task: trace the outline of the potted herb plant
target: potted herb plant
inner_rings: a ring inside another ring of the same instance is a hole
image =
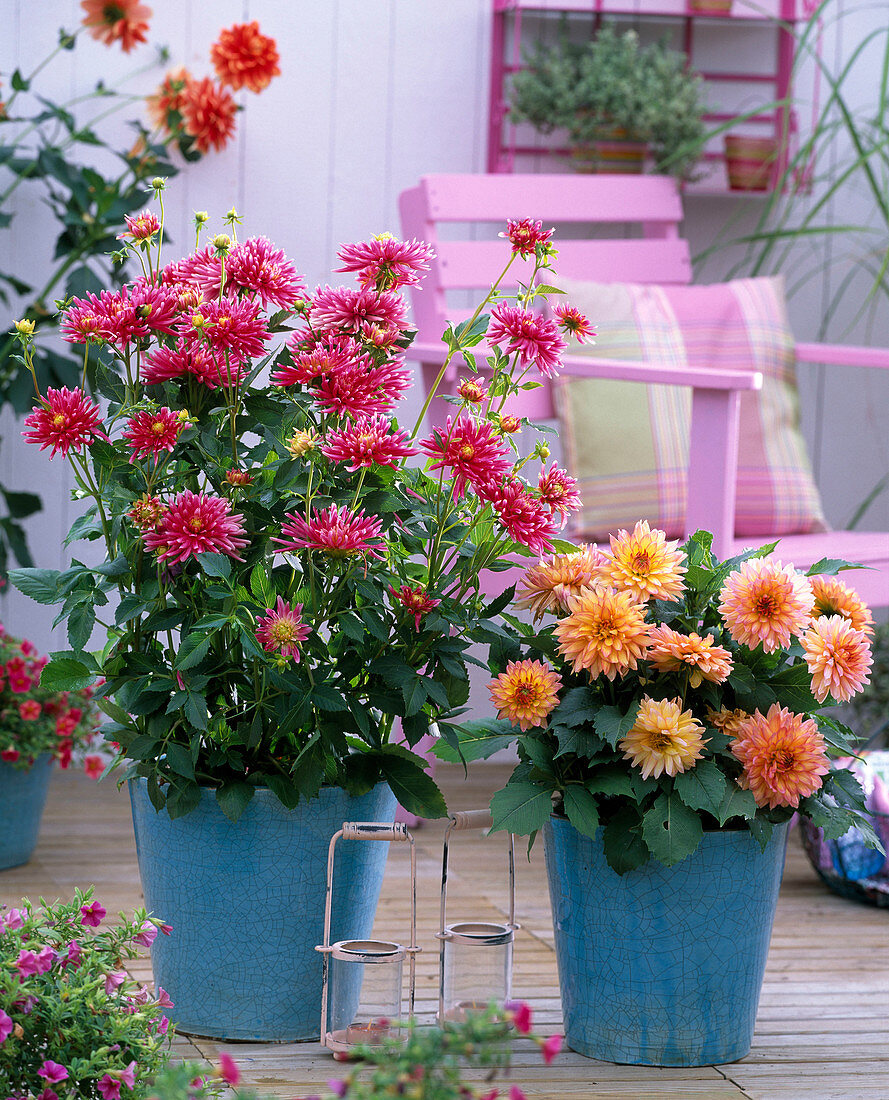
[[[0,870],[27,863],[36,844],[53,765],[57,763],[64,769],[75,763],[94,779],[100,777],[111,757],[97,733],[98,717],[89,687],[70,692],[51,689],[41,682],[42,671],[49,658],[39,655],[31,642],[12,637],[0,623]]]
[[[495,635],[502,601],[489,602],[480,591],[480,575],[516,549],[536,556],[554,545],[572,482],[563,472],[517,454],[513,434],[519,426],[497,416],[498,404],[532,375],[555,371],[564,344],[557,319],[541,319],[526,307],[539,290],[521,290],[519,304],[498,300],[490,318],[481,311],[446,334],[450,358],[470,354],[485,332],[497,347],[489,393],[475,379],[461,388],[452,417],[423,437],[398,425],[394,410],[411,383],[404,356],[412,334],[400,288],[421,278],[430,252],[425,244],[382,237],[340,249],[341,270],[356,273],[359,285],[307,291],[293,264],[263,236],[236,240],[237,223],[183,260],[161,263],[162,209],[129,219],[125,242],[145,273],[121,290],[73,300],[65,307],[64,334],[84,349],[86,369],[107,410],[80,389],[40,392],[25,435],[36,444],[68,458],[88,507],[69,537],[103,542],[107,561],[98,567],[14,570],[11,581],[40,602],[64,604],[71,646],[43,671],[53,685],[70,689],[104,676],[100,701],[128,769],[142,882],[150,909],[186,932],[154,946],[155,979],[172,992],[179,1029],[226,1038],[295,1039],[317,1037],[321,978],[320,943],[328,842],[344,820],[390,820],[396,797],[407,810],[432,818],[446,812],[440,792],[412,750],[436,720],[446,737],[468,697],[468,647]],[[383,870],[385,845],[351,845],[338,863],[336,913],[347,915],[352,935],[369,935]],[[509,226],[503,266],[528,262],[527,288],[550,259],[549,233],[525,222]],[[107,643],[98,654],[88,648],[94,624],[113,598]],[[232,910],[251,907],[251,937],[229,936]],[[19,334],[29,368],[33,334]],[[397,718],[407,745],[392,737]]]
[[[609,551],[588,547],[544,560],[526,571],[515,606],[530,612],[531,622],[513,619],[514,636],[492,647],[490,692],[500,720],[479,723],[465,731],[461,746],[465,758],[478,758],[515,741],[521,762],[491,804],[495,828],[544,836],[568,1046],[584,1054],[616,1062],[665,1065],[709,1064],[736,1060],[749,1050],[783,861],[787,822],[797,812],[838,837],[855,823],[870,843],[878,843],[867,821],[861,785],[847,769],[830,769],[829,754],[849,754],[848,732],[821,709],[852,696],[865,684],[871,662],[867,610],[853,591],[832,577],[806,577],[762,549],[719,563],[710,552],[710,535],[700,531],[681,548],[644,522],[611,538]],[[840,563],[820,562],[817,569],[834,574]]]
[[[577,166],[598,171],[641,171],[644,155],[651,156],[655,170],[690,179],[703,147],[704,130],[700,78],[687,70],[685,56],[660,43],[642,45],[635,30],[622,32],[605,23],[590,41],[573,43],[564,32],[556,45],[539,44],[525,56],[525,66],[513,76],[510,99],[510,117],[517,122],[527,121],[543,133],[566,130]]]

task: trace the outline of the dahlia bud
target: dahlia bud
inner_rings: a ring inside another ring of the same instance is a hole
[[[544,442],[541,441],[536,444],[534,452],[534,456],[545,461],[550,457],[550,447]]]
[[[288,449],[294,458],[302,457],[309,452],[316,448],[319,439],[318,434],[311,430],[307,431],[297,430],[287,442]]]
[[[35,328],[35,324],[34,320],[22,319],[15,322],[15,328],[19,335],[30,337],[34,334]]]
[[[500,417],[499,425],[500,431],[505,434],[511,434],[521,429],[521,422],[520,418],[510,415]]]
[[[165,188],[166,180],[162,177],[154,177],[150,182],[150,187],[157,193],[162,192]]]
[[[226,256],[231,249],[232,245],[231,238],[225,234],[218,234],[213,238],[212,243],[216,251],[217,255]]]

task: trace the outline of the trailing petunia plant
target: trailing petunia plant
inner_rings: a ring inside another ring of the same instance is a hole
[[[864,602],[835,575],[846,563],[822,560],[806,576],[777,559],[769,546],[720,563],[711,553],[711,535],[699,531],[682,548],[643,521],[611,538],[609,550],[588,546],[543,559],[524,573],[515,605],[527,618],[511,617],[512,637],[497,639],[490,652],[490,695],[499,718],[467,724],[461,735],[459,755],[476,760],[515,742],[521,760],[507,784],[491,801],[494,827],[532,836],[555,810],[588,836],[600,834],[610,866],[623,874],[653,857],[669,867],[696,850],[706,829],[747,829],[765,846],[774,827],[800,812],[836,838],[856,824],[874,844],[877,839],[861,815],[866,807],[859,782],[847,768],[831,769],[829,755],[851,755],[850,732],[821,709],[848,699],[867,684],[873,619]],[[439,754],[458,759],[453,747],[439,746]]]
[[[121,913],[113,927],[102,924],[107,912],[89,890],[76,891],[72,901],[34,905],[27,899],[13,907],[0,906],[0,1081],[11,1100],[113,1100],[145,1098],[156,1075],[169,1063],[172,1032],[165,1011],[172,1003],[162,988],[155,994],[132,978],[125,966],[160,933],[169,934],[170,928],[138,909],[133,915]]]
[[[37,653],[33,644],[26,639],[20,640],[10,635],[0,622],[0,761],[18,770],[30,770],[37,758],[43,755],[52,756],[64,770],[74,762],[92,778],[99,779],[112,757],[98,731],[100,715],[92,699],[92,690],[88,687],[74,691],[49,690],[40,680],[48,658]]]
[[[573,480],[548,460],[544,443],[522,457],[514,440],[520,422],[503,411],[512,393],[557,370],[565,331],[584,336],[587,321],[568,305],[548,319],[531,312],[537,276],[553,257],[550,234],[531,222],[509,224],[503,266],[527,265],[517,302],[499,298],[496,284],[471,318],[446,332],[448,360],[462,355],[468,372],[446,423],[417,438],[425,409],[411,435],[394,414],[412,379],[404,355],[413,337],[401,288],[420,280],[431,255],[426,244],[383,237],[340,249],[341,270],[355,274],[360,285],[306,289],[293,264],[263,236],[238,241],[236,213],[224,232],[183,260],[161,264],[163,192],[159,185],[160,213],[143,213],[127,244],[143,265],[143,275],[125,288],[71,301],[61,326],[67,340],[83,346],[85,375],[94,380],[99,403],[80,388],[47,389],[26,421],[28,440],[68,459],[87,510],[74,523],[68,541],[101,541],[107,554],[103,565],[12,571],[12,582],[37,601],[60,606],[71,646],[44,669],[45,682],[70,691],[103,676],[98,703],[113,720],[107,732],[130,763],[126,775],[146,777],[152,802],[177,817],[196,807],[202,787],[212,787],[225,812],[236,819],[261,785],[290,807],[333,784],[356,794],[385,779],[408,810],[433,817],[446,811],[440,793],[411,749],[436,721],[443,735],[456,745],[454,722],[468,700],[470,645],[498,638],[504,598],[487,601],[480,586],[486,570],[506,567],[515,551],[536,557],[558,547],[560,526],[577,501]],[[487,374],[472,375],[473,352],[485,333],[493,348]],[[98,653],[89,648],[96,623],[108,633]],[[24,363],[31,368],[31,343],[20,333]]]
[[[74,30],[62,29],[52,52],[40,61],[0,75],[0,258],[4,231],[22,217],[21,201],[47,209],[57,224],[57,236],[44,256],[36,254],[38,281],[32,285],[0,261],[0,308],[7,314],[1,327],[5,332],[16,314],[37,330],[33,360],[43,386],[75,386],[81,365],[58,344],[55,298],[121,285],[126,277],[115,237],[125,216],[134,216],[144,203],[147,184],[155,175],[174,176],[178,165],[224,148],[234,134],[239,106],[232,93],[244,88],[259,93],[280,71],[275,41],[261,34],[256,21],[223,29],[209,51],[215,78],[198,76],[181,67],[169,70],[155,91],[147,96],[126,90],[129,80],[171,59],[166,47],[156,47],[148,64],[113,85],[100,74],[90,91],[59,101],[52,94],[54,62],[76,48],[86,50],[85,64],[101,74],[102,61],[92,56],[96,47],[82,43],[89,36],[110,48],[118,46],[127,54],[149,44],[150,8],[136,0],[82,0],[82,21]],[[10,492],[0,489],[8,513],[0,518],[0,576],[5,575],[9,553],[21,564],[32,565],[21,521],[41,508],[35,493]],[[18,413],[27,412],[31,398],[30,379],[18,369],[16,340],[8,334],[0,339],[0,407],[8,404]],[[133,135],[121,145],[118,116],[130,109],[136,116],[128,121]]]

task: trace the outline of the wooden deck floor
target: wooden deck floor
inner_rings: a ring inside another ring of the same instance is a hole
[[[610,1065],[566,1051],[548,1068],[527,1040],[517,1042],[512,1081],[540,1100],[643,1100],[887,1100],[889,1096],[889,913],[837,897],[821,886],[793,835],[773,935],[753,1048],[746,1058],[735,1064],[695,1069],[659,1069]],[[0,902],[71,896],[74,886],[96,885],[96,895],[111,914],[142,904],[127,796],[108,782],[96,786],[84,777],[55,773],[36,855],[28,866],[0,873]],[[541,849],[535,848],[530,862],[517,858],[517,919],[523,925],[517,936],[514,993],[534,1006],[536,1027],[545,1034],[560,1029],[561,1021],[551,923]],[[318,1044],[226,1044],[242,1070],[242,1082],[272,1096],[292,1098],[325,1092],[324,1084],[337,1068]],[[504,912],[502,847],[471,834],[460,834],[452,851],[451,918],[478,919]],[[418,1008],[423,1015],[432,1012],[437,994],[437,927],[442,825],[433,823],[416,831],[421,881],[420,942],[427,947],[418,962]],[[485,805],[487,795],[505,780],[504,768],[476,767],[467,784],[459,767],[442,768],[438,775],[450,807],[464,809]],[[378,919],[380,933],[394,934],[405,925],[406,850],[392,846]],[[177,1046],[185,1055],[213,1058],[217,1048],[211,1041],[178,1039]],[[134,964],[134,972],[146,980],[151,975],[148,959]]]

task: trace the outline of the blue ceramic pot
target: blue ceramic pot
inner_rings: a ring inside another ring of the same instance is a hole
[[[36,845],[53,765],[53,757],[49,754],[43,754],[37,758],[32,767],[25,772],[0,761],[0,870],[17,866],[28,862]]]
[[[735,1061],[749,1052],[784,861],[787,826],[777,827],[764,853],[748,831],[707,832],[697,851],[669,869],[654,860],[620,877],[606,863],[599,830],[595,840],[578,832],[565,818],[552,817],[543,830],[567,1045],[581,1054],[616,1063],[667,1066],[708,1065]]]
[[[174,1004],[169,1017],[183,1033],[233,1040],[294,1041],[319,1038],[322,961],[314,946],[322,942],[328,851],[331,836],[348,820],[393,820],[396,800],[385,783],[357,799],[336,788],[323,788],[318,798],[288,811],[269,790],[259,789],[236,824],[222,814],[212,790],[204,790],[197,809],[173,821],[164,810],[157,814],[148,797],[145,779],[129,782],[140,875],[148,911],[174,927],[171,936],[158,935],[151,950],[155,983],[166,990]],[[332,941],[370,936],[386,862],[387,842],[338,842],[333,901]]]

